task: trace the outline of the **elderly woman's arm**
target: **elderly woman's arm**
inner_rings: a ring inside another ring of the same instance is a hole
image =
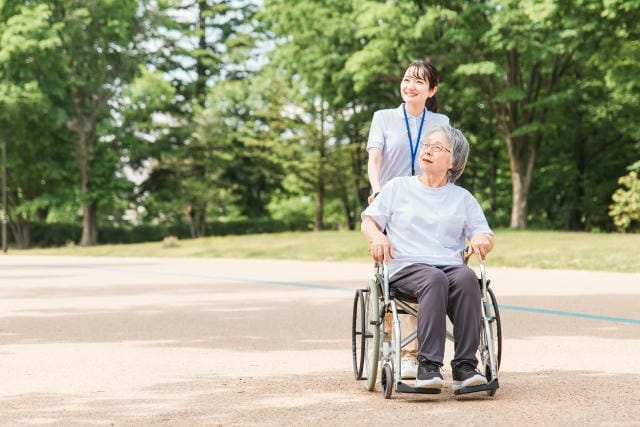
[[[487,254],[493,249],[494,245],[494,235],[487,233],[475,233],[472,237],[469,243],[468,248],[467,257],[475,253],[477,256],[480,262],[484,262]]]
[[[386,235],[381,230],[378,224],[369,216],[365,216],[361,225],[361,230],[367,240],[371,243],[370,252],[373,258],[377,262],[388,262],[389,260],[394,258],[391,243]]]

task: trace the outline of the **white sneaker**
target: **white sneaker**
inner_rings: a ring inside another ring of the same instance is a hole
[[[418,361],[414,358],[403,358],[401,361],[401,379],[415,379],[417,374],[418,366]]]

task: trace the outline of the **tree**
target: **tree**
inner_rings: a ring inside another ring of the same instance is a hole
[[[282,69],[288,80],[298,93],[295,102],[301,109],[297,117],[299,125],[299,140],[302,156],[298,175],[307,189],[315,195],[315,230],[324,229],[324,212],[327,197],[338,199],[343,206],[345,221],[349,228],[355,228],[355,213],[365,203],[369,187],[364,177],[366,154],[362,143],[365,138],[362,122],[370,119],[368,97],[356,96],[351,75],[345,68],[350,57],[359,46],[359,41],[355,36],[356,24],[352,2],[329,0],[317,2],[290,2],[282,0],[266,1],[261,17],[276,46],[270,57],[270,61]]]
[[[109,177],[114,171],[113,167],[106,170],[107,176],[99,178],[92,169],[98,165],[97,159],[99,139],[98,125],[108,117],[109,103],[119,86],[131,79],[137,70],[138,58],[138,42],[143,29],[140,25],[139,4],[138,0],[123,0],[116,2],[105,0],[82,1],[78,0],[50,0],[53,22],[61,23],[58,33],[64,55],[64,64],[67,81],[66,89],[69,103],[69,119],[66,124],[76,137],[76,157],[80,174],[80,187],[83,216],[83,231],[79,244],[92,245],[98,242],[97,214],[101,196],[98,192],[97,179],[102,183],[110,182]],[[118,157],[111,157],[99,161],[117,161]]]
[[[267,207],[274,192],[283,188],[281,184],[285,174],[285,167],[291,156],[282,135],[287,122],[281,115],[288,98],[282,96],[289,91],[271,70],[267,68],[243,81],[239,80],[220,82],[209,90],[207,107],[195,114],[196,131],[193,139],[202,149],[203,163],[208,164],[204,195],[218,216],[235,216],[245,218],[264,218],[267,214]],[[230,206],[236,208],[232,212]]]
[[[490,3],[485,7],[477,7],[466,10],[459,6],[447,47],[455,54],[461,54],[463,45],[466,57],[475,59],[459,66],[456,71],[471,83],[489,106],[497,121],[497,128],[508,149],[512,181],[512,200],[511,227],[522,228],[527,227],[528,202],[529,192],[540,148],[544,141],[554,134],[554,126],[560,123],[549,116],[550,112],[572,89],[574,71],[590,64],[590,57],[615,48],[626,38],[625,30],[635,28],[633,17],[612,13],[613,6],[603,5],[599,2],[561,3],[554,2],[518,1],[503,5]],[[638,7],[628,2],[626,7],[637,16]],[[611,32],[610,28],[622,28],[621,32]]]
[[[637,33],[638,5],[631,1],[606,4],[596,1],[567,2],[522,0],[481,2],[446,1],[428,5],[421,1],[405,2],[354,1],[358,26],[357,36],[361,42],[361,48],[352,55],[347,65],[359,93],[367,93],[381,86],[389,78],[392,68],[411,59],[431,56],[444,75],[439,94],[445,97],[444,108],[457,126],[482,133],[481,145],[493,144],[497,135],[506,146],[511,176],[511,227],[522,228],[527,226],[529,192],[541,146],[552,138],[557,137],[563,119],[562,115],[552,116],[566,100],[572,90],[576,69],[593,66],[592,58],[606,59],[602,67],[611,62],[604,52],[614,52]]]
[[[156,29],[151,36],[151,45],[156,46],[149,54],[149,66],[162,72],[170,78],[175,90],[175,96],[164,112],[165,120],[172,125],[164,127],[164,132],[157,135],[147,153],[151,161],[150,176],[142,186],[143,191],[154,191],[153,197],[146,201],[163,210],[160,214],[165,216],[169,210],[172,216],[179,212],[188,219],[192,237],[204,236],[207,217],[210,210],[212,174],[219,174],[219,167],[213,161],[206,144],[194,137],[198,113],[209,107],[207,91],[221,81],[244,79],[248,76],[246,62],[253,46],[251,22],[256,6],[252,1],[209,0],[185,1],[162,1],[154,12]],[[222,127],[223,122],[211,123]],[[213,105],[218,101],[211,98]]]
[[[0,4],[0,139],[7,144],[8,194],[9,209],[7,214],[14,241],[19,247],[28,247],[31,242],[30,229],[33,221],[46,219],[51,207],[64,202],[69,195],[65,190],[71,181],[68,153],[71,147],[70,134],[63,129],[65,115],[63,92],[64,82],[61,71],[63,65],[58,51],[60,43],[57,33],[61,25],[50,23],[51,11],[44,3],[36,6],[14,2],[10,4]]]
[[[165,114],[175,96],[175,89],[167,79],[165,75],[159,71],[152,71],[141,64],[138,76],[119,92],[113,102],[112,124],[109,129],[113,136],[113,141],[119,141],[121,145],[120,152],[121,160],[133,175],[137,175],[136,185],[128,200],[131,208],[136,210],[135,221],[139,223],[156,219],[161,215],[152,208],[155,198],[164,196],[163,191],[170,190],[161,184],[156,188],[144,187],[143,182],[148,173],[150,152],[155,146],[154,142],[171,131],[172,124]],[[166,213],[167,209],[160,209]]]

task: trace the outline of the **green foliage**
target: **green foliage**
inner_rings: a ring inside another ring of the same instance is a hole
[[[178,0],[169,0],[148,5],[147,15],[152,29],[149,69],[158,70],[154,75],[146,74],[144,87],[131,87],[132,92],[151,89],[148,85],[161,74],[169,80],[171,95],[164,88],[161,95],[168,100],[157,105],[159,111],[148,121],[134,115],[127,116],[127,126],[134,128],[143,122],[145,140],[139,140],[131,153],[131,164],[134,168],[147,167],[148,177],[137,190],[136,203],[144,207],[144,220],[186,220],[190,222],[192,237],[202,236],[205,232],[207,218],[235,217],[248,211],[261,214],[267,195],[262,185],[253,193],[248,181],[253,177],[251,164],[246,169],[241,156],[254,149],[248,139],[260,137],[255,135],[243,136],[238,134],[253,132],[230,122],[252,123],[241,95],[234,91],[238,89],[247,93],[248,87],[239,84],[248,74],[246,62],[250,57],[254,42],[252,19],[256,5],[250,1],[206,1],[186,3]],[[240,174],[249,172],[242,183],[229,179],[225,180],[225,174]],[[166,88],[167,84],[163,81],[159,87]],[[244,197],[247,193],[253,197],[248,200]],[[146,101],[144,111],[151,107]]]
[[[493,227],[511,225],[515,196],[526,197],[525,222],[533,228],[610,231],[616,227],[637,230],[635,180],[629,174],[618,184],[620,170],[640,156],[640,80],[640,2],[628,0],[602,2],[595,0],[442,1],[324,0],[207,1],[18,0],[0,3],[0,141],[7,142],[10,226],[17,237],[23,235],[32,221],[81,221],[81,207],[93,206],[104,238],[126,239],[127,212],[135,211],[141,225],[185,223],[175,237],[206,235],[214,222],[270,217],[286,223],[329,228],[355,228],[368,191],[365,143],[373,110],[398,106],[402,67],[413,60],[430,56],[441,71],[439,107],[468,136],[472,147],[470,161],[460,183],[478,196]],[[87,185],[83,188],[82,159],[86,158]],[[107,225],[121,227],[111,234]]]
[[[621,231],[635,231],[640,230],[640,160],[629,167],[630,172],[618,180],[619,188],[613,193],[612,198],[613,202],[610,206],[609,214],[617,228]]]
[[[366,197],[369,186],[363,174],[366,155],[361,143],[366,137],[372,109],[380,103],[380,96],[392,97],[393,93],[384,91],[357,93],[357,81],[354,87],[353,56],[365,41],[364,35],[356,33],[362,26],[359,19],[369,19],[360,15],[370,13],[360,2],[348,2],[333,0],[291,3],[285,0],[265,1],[264,11],[259,17],[280,42],[269,56],[271,67],[282,70],[292,87],[290,106],[285,113],[291,119],[293,127],[283,138],[296,156],[288,172],[296,177],[300,191],[292,197],[313,195],[315,203],[315,229],[321,229],[326,226],[325,209],[335,199],[342,207],[343,223],[355,228],[355,217]],[[361,71],[377,69],[379,63],[373,59]]]
[[[277,197],[272,200],[268,207],[271,217],[277,220],[285,221],[302,222],[306,221],[309,225],[309,229],[313,227],[312,219],[314,216],[315,203],[310,197],[290,195],[288,198]]]
[[[52,22],[52,12],[49,4],[34,5],[30,2],[13,2],[0,8],[0,140],[7,145],[7,185],[9,228],[20,245],[29,245],[29,222],[46,217],[52,206],[67,202],[65,189],[73,180],[70,162],[71,141],[69,133],[62,129],[66,115],[64,104],[64,79],[62,75],[65,69],[60,53],[61,42],[59,36],[62,27],[60,23]]]
[[[247,217],[260,217],[264,215],[273,192],[280,188],[280,183],[284,175],[284,162],[289,158],[278,134],[277,114],[287,100],[281,96],[286,91],[281,82],[263,79],[263,75],[257,75],[246,81],[235,81],[221,82],[209,90],[207,107],[196,112],[194,142],[202,151],[201,158],[208,163],[208,171],[205,181],[207,187],[198,193],[207,198],[216,217],[225,211],[230,198],[241,214]]]
[[[463,76],[474,76],[478,75],[491,76],[495,76],[499,75],[502,71],[496,63],[487,61],[479,61],[481,62],[460,65],[456,70],[456,73]]]

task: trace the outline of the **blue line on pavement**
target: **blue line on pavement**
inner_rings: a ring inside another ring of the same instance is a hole
[[[77,268],[81,268],[93,270],[105,270],[118,272],[175,276],[201,278],[239,282],[261,284],[285,286],[318,289],[323,289],[353,292],[354,288],[328,285],[299,282],[293,282],[275,281],[259,279],[197,274],[147,271],[123,269],[77,266]],[[640,324],[640,319],[596,315],[585,313],[573,312],[545,309],[532,307],[497,304],[500,310],[509,310],[527,312],[539,314],[554,315],[612,322],[636,324]]]
[[[624,318],[589,314],[585,313],[561,311],[557,310],[544,309],[532,307],[515,306],[498,304],[499,310],[509,310],[529,312],[539,314],[546,314],[589,319],[605,321],[627,323],[636,324],[640,324],[640,319]]]
[[[345,287],[328,285],[297,282],[274,281],[261,279],[235,277],[227,276],[220,276],[204,274],[181,273],[167,272],[160,272],[144,270],[93,267],[75,266],[74,268],[105,271],[141,274],[150,274],[164,276],[173,276],[222,280],[238,282],[275,285],[297,287],[347,291],[353,291],[354,289]]]

